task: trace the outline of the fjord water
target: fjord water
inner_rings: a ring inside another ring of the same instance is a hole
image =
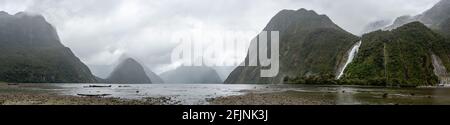
[[[219,97],[234,96],[244,95],[250,93],[262,94],[288,92],[287,96],[302,97],[298,99],[318,99],[331,101],[338,105],[352,105],[367,104],[386,105],[400,104],[404,105],[415,104],[450,104],[450,88],[391,88],[379,87],[357,86],[328,86],[306,85],[263,85],[241,84],[234,85],[224,84],[112,84],[112,87],[96,88],[86,87],[92,85],[106,85],[104,84],[44,84],[39,88],[53,91],[61,95],[66,95],[77,96],[77,94],[111,94],[110,97],[129,99],[142,99],[146,97],[169,97],[185,105],[197,104],[202,105],[209,104],[207,100]]]
[[[257,86],[249,85],[236,85],[214,84],[115,84],[110,87],[87,87],[90,85],[105,85],[103,84],[49,84],[49,85],[58,87],[58,93],[65,95],[89,94],[110,94],[112,95],[107,97],[113,97],[129,99],[141,99],[147,97],[170,97],[175,100],[181,102],[181,104],[207,104],[206,99],[219,97],[224,96],[240,95],[244,94],[241,90],[247,90],[251,89]]]

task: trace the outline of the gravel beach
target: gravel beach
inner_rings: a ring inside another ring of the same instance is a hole
[[[291,91],[285,91],[287,92],[265,93],[249,93],[244,95],[238,96],[218,97],[220,98],[209,99],[209,103],[213,105],[333,105],[335,104],[334,97],[332,94],[319,94],[311,92],[311,93]]]
[[[38,84],[14,84],[0,83],[0,105],[179,105],[181,102],[174,101],[171,97],[167,97],[136,99],[108,98],[110,97],[93,97],[75,96],[61,95],[53,91],[45,91],[41,89],[34,89],[36,88],[49,87],[47,86],[42,86]],[[269,93],[260,93],[251,91],[247,91],[245,95],[235,96],[230,96],[206,99],[210,105],[331,105],[335,104],[333,94],[303,93],[292,91]],[[55,88],[46,88],[50,90]]]
[[[196,105],[194,104],[202,105],[446,105],[450,104],[450,93],[449,88],[387,88],[367,87],[325,86],[296,86],[277,86],[257,88],[258,87],[251,87],[243,89],[224,89],[224,91],[233,94],[223,94],[219,96],[213,96],[208,91],[217,91],[217,88],[206,86],[192,85],[192,88],[184,89],[177,88],[177,86],[167,86],[155,85],[144,88],[129,86],[132,88],[121,88],[116,86],[105,88],[98,88],[84,87],[90,84],[85,84],[66,87],[52,85],[36,84],[16,84],[0,83],[0,105]],[[133,96],[138,96],[138,98],[130,98],[126,96],[116,96],[124,93]],[[228,88],[239,87],[243,86],[232,86]],[[62,93],[67,91],[71,93]],[[289,89],[281,87],[288,87]],[[78,91],[70,92],[74,90]],[[164,94],[160,93],[168,92]]]
[[[137,100],[127,99],[114,98],[100,97],[91,97],[69,96],[59,95],[55,93],[47,91],[41,91],[33,90],[33,85],[9,85],[5,83],[0,83],[0,105],[177,105],[179,102],[173,101],[170,97],[152,98],[146,98]]]

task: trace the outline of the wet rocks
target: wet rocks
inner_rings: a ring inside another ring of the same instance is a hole
[[[113,86],[111,85],[88,85],[90,86],[85,86],[85,88],[109,88]]]
[[[389,94],[388,93],[384,93],[382,96],[382,98],[386,98],[385,99],[389,97]]]
[[[330,99],[326,96],[321,95],[317,95],[313,93],[302,93],[290,91],[286,91],[288,92],[266,93],[249,93],[245,95],[224,97],[214,98],[207,99],[208,102],[213,105],[333,105],[335,104],[334,99]],[[321,97],[316,97],[316,96],[320,96]]]
[[[79,96],[92,97],[102,97],[109,96],[112,94],[76,94]]]

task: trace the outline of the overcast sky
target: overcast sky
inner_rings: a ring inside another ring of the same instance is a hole
[[[391,20],[404,14],[416,15],[433,6],[438,0],[0,0],[0,11],[5,11],[11,14],[24,11],[39,13],[45,16],[56,28],[64,45],[68,46],[77,56],[93,70],[94,74],[105,77],[108,72],[108,68],[115,64],[118,59],[123,55],[134,57],[156,72],[160,73],[173,67],[170,63],[170,53],[176,44],[170,42],[174,32],[200,31],[210,33],[207,35],[220,35],[220,32],[240,31],[248,33],[244,38],[250,39],[263,29],[270,19],[279,11],[283,9],[297,9],[302,8],[311,9],[321,14],[326,14],[337,24],[348,31],[358,35],[366,24],[379,20]],[[245,53],[240,57],[234,57],[238,60],[244,58]]]

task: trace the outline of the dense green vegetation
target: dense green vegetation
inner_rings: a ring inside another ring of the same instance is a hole
[[[353,35],[342,29],[331,21],[326,15],[319,15],[313,11],[310,11],[302,9],[296,11],[290,10],[284,10],[278,13],[269,23],[263,31],[280,31],[280,71],[277,77],[271,78],[264,78],[260,77],[261,66],[253,67],[247,66],[239,67],[233,71],[225,82],[226,83],[271,83],[275,84],[284,82],[284,77],[294,77],[298,76],[305,77],[319,77],[330,76],[336,74],[336,70],[346,61],[345,56],[347,52],[359,39],[358,37]]]
[[[310,76],[299,75],[297,76],[284,78],[284,83],[299,84],[312,84],[316,85],[320,84],[335,85],[365,85],[388,86],[394,86],[411,87],[423,85],[435,85],[439,82],[438,77],[434,74],[431,54],[434,54],[440,58],[447,69],[450,69],[450,43],[441,35],[431,30],[421,23],[417,22],[413,22],[405,25],[392,31],[378,31],[366,34],[362,37],[362,44],[358,54],[345,71],[344,78],[339,80],[336,80],[334,75],[326,74],[328,75]]]
[[[300,74],[298,76],[285,78],[285,83],[314,84],[334,84],[338,85],[342,84],[363,85],[396,86],[407,86],[434,85],[438,84],[439,78],[433,72],[434,68],[432,58],[433,53],[442,61],[443,65],[446,69],[450,69],[450,26],[449,9],[450,1],[446,0],[442,0],[421,15],[413,16],[407,16],[399,17],[392,26],[393,31],[378,31],[366,34],[362,38],[362,45],[357,56],[350,65],[346,69],[344,78],[336,81],[332,75],[324,76],[304,76]],[[418,22],[413,21],[419,21],[428,25],[428,27]],[[429,29],[430,27],[433,31]]]
[[[369,84],[393,86],[406,86],[429,85],[434,85],[438,83],[438,78],[434,75],[431,54],[433,53],[439,56],[448,70],[450,67],[450,61],[449,54],[450,50],[449,45],[442,36],[429,29],[424,25],[418,22],[412,22],[392,31],[378,31],[364,35],[362,39],[362,45],[357,56],[345,71],[345,75],[343,81],[348,82],[355,82],[365,84]]]
[[[91,73],[87,66],[82,63],[72,52],[69,48],[63,46],[60,41],[55,29],[41,16],[23,13],[19,13],[15,15],[10,15],[4,12],[0,12],[0,81],[19,83],[85,83],[96,82],[95,78]]]
[[[60,48],[47,47],[37,48],[6,48],[0,47],[0,60],[2,60],[0,63],[0,80],[7,82],[32,83],[68,83],[91,82],[95,82],[88,68],[77,59],[72,53],[69,49],[64,47]]]

